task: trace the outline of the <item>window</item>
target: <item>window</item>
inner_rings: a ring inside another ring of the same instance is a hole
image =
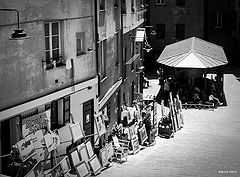
[[[126,14],[126,0],[122,0],[122,14]]]
[[[105,10],[105,0],[99,0],[99,6],[100,10]]]
[[[101,79],[102,79],[106,77],[106,48],[107,50],[106,45],[106,40],[104,40],[100,42],[99,45],[99,50],[98,48],[99,56],[98,54],[99,58],[100,71]]]
[[[158,39],[165,39],[165,24],[157,24],[156,27],[156,34],[157,32],[156,37]]]
[[[50,69],[54,67],[53,62],[54,61],[56,61],[56,66],[58,66],[65,65],[65,64],[61,56],[61,35],[60,26],[60,22],[49,22],[44,24],[45,36],[45,47],[46,59],[47,69]]]
[[[215,11],[213,22],[214,28],[222,28],[223,22],[223,12],[219,11],[217,11],[216,13]]]
[[[176,38],[177,40],[181,40],[185,38],[185,25],[183,24],[176,24]]]
[[[76,56],[78,56],[84,54],[85,54],[85,33],[83,32],[79,33],[76,33]]]
[[[115,0],[114,3],[114,8],[118,8],[118,0]]]
[[[183,7],[185,6],[185,0],[176,0],[176,6]]]
[[[57,129],[63,127],[61,126],[65,126],[68,123],[70,123],[70,96],[67,96],[62,99],[56,100],[51,102],[51,130]]]
[[[156,5],[165,5],[165,0],[156,0]]]

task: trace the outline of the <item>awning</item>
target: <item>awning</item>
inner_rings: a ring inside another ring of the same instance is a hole
[[[182,68],[210,68],[218,66],[227,64],[228,62],[226,56],[222,47],[195,37],[192,37],[166,46],[157,61],[157,62],[171,67]]]
[[[145,28],[137,28],[135,39],[135,42],[143,42],[144,41],[145,33]]]

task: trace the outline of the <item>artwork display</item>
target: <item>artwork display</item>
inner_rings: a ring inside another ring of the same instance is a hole
[[[141,144],[143,144],[147,139],[147,134],[145,126],[145,124],[140,128],[139,129],[139,133],[140,137],[139,135],[140,139]]]
[[[84,142],[83,144],[82,144],[78,146],[77,147],[79,155],[82,161],[86,161],[88,163],[89,158],[88,153]]]
[[[45,146],[44,136],[43,135],[43,131],[41,130],[39,130],[37,131],[31,135],[31,136],[33,143],[34,146],[36,150],[36,154],[33,158],[37,160],[38,161],[43,161],[44,159],[44,154],[46,150],[47,152],[47,149],[43,149],[41,148]]]
[[[32,137],[31,139],[31,134],[27,136],[23,139],[19,141],[16,145],[19,151],[20,155],[21,158],[23,162],[27,160],[29,158],[36,154],[36,150],[33,144]]]
[[[86,162],[85,161],[81,161],[80,163],[76,165],[76,169],[77,175],[79,177],[86,177],[90,176],[90,171]]]
[[[79,122],[76,123],[71,125],[70,126],[70,131],[72,136],[73,142],[75,142],[80,139],[84,137],[82,128]]]
[[[44,139],[46,146],[46,147],[49,153],[50,152],[54,150],[57,149],[57,148],[60,144],[60,140],[59,136],[55,133],[51,132],[53,133],[49,133],[45,135],[44,134]]]
[[[106,158],[110,159],[114,154],[114,151],[112,142],[111,142],[107,144],[106,147],[107,155],[108,157]]]
[[[131,140],[131,142],[133,150],[133,154],[135,154],[139,152],[140,148],[139,144],[138,139],[136,136],[135,138]]]
[[[94,175],[96,175],[101,171],[102,167],[97,156],[96,155],[92,156],[91,160],[90,158],[89,160],[89,163]]]
[[[67,156],[63,158],[60,162],[61,167],[64,174],[68,173],[71,169],[71,167],[68,156]]]
[[[105,147],[101,149],[99,153],[99,159],[103,167],[107,166],[109,164],[108,159],[107,149]]]
[[[72,137],[70,129],[70,125],[68,123],[66,126],[62,127],[59,129],[58,130],[58,134],[60,138],[61,143],[67,142],[72,140]]]
[[[88,157],[91,158],[94,154],[93,148],[91,143],[90,138],[89,140],[85,142],[86,150],[87,148]]]
[[[133,138],[137,137],[137,129],[135,124],[129,127],[130,140],[131,139],[135,139]]]
[[[105,123],[101,115],[102,114],[98,114],[94,116],[95,121],[97,130],[100,137],[102,135],[106,132],[106,128]]]
[[[59,162],[51,171],[51,175],[54,177],[62,177],[63,173],[64,174],[61,166]]]
[[[71,159],[74,166],[75,166],[81,161],[77,150],[75,150],[71,152]]]

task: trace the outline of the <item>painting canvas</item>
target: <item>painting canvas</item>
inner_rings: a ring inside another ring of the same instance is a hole
[[[68,156],[67,156],[63,158],[60,162],[61,167],[64,174],[65,174],[71,170],[71,168]]]
[[[140,128],[139,129],[140,141],[142,145],[147,139],[147,134],[145,126],[145,124]]]
[[[75,166],[81,161],[79,157],[78,151],[77,150],[73,150],[75,151],[71,152],[71,159],[74,166]]]
[[[36,154],[33,158],[37,160],[38,161],[43,161],[44,159],[44,153],[46,150],[47,149],[42,149],[42,147],[46,146],[44,145],[45,143],[43,135],[43,131],[41,129],[39,130],[34,133],[33,133],[31,137],[32,137],[33,144],[36,150]]]
[[[57,149],[57,148],[60,144],[60,140],[59,136],[55,133],[49,133],[45,135],[44,134],[44,138],[47,150],[49,151],[47,152],[51,152],[53,150]]]
[[[109,164],[108,159],[107,149],[105,147],[101,149],[99,153],[99,159],[103,167],[107,166]]]
[[[74,142],[75,142],[80,139],[84,137],[83,132],[81,126],[79,122],[76,123],[71,125],[70,124],[70,129],[73,141]]]
[[[133,150],[133,154],[137,154],[135,153],[139,152],[140,149],[138,139],[136,137],[132,140],[131,141]]]
[[[58,134],[60,138],[61,143],[67,142],[72,140],[72,136],[70,130],[70,126],[68,123],[66,126],[62,127],[59,129],[58,130]]]
[[[107,144],[106,147],[108,159],[109,159],[114,155],[114,151],[112,142],[111,142]]]
[[[86,162],[85,161],[81,161],[80,163],[76,165],[76,167],[77,177],[86,177],[90,176],[90,171]]]
[[[94,154],[92,145],[90,139],[89,140],[85,142],[86,147],[89,159],[90,158],[94,155]]]
[[[78,146],[77,147],[79,155],[82,161],[84,161],[88,162],[89,159],[87,150],[85,144],[84,143]]]
[[[31,134],[25,137],[25,138],[21,140],[16,144],[20,154],[20,156],[23,162],[27,160],[29,158],[36,154],[36,150],[33,144],[32,137],[31,139]]]
[[[130,126],[129,129],[130,139],[135,139],[133,138],[137,137],[136,126],[134,125]]]
[[[91,160],[90,158],[89,160],[89,163],[94,175],[96,175],[101,171],[102,167],[97,156],[96,155],[92,156]]]
[[[98,114],[94,116],[95,120],[96,126],[99,136],[103,135],[106,131],[106,128],[105,123],[101,115],[102,114]]]

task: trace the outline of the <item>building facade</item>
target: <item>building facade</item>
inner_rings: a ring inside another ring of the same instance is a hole
[[[0,88],[0,156],[10,153],[11,147],[24,136],[37,129],[46,127],[45,120],[47,118],[49,126],[52,130],[60,128],[71,122],[71,117],[77,122],[81,123],[86,134],[94,134],[94,112],[98,112],[98,87],[97,66],[95,42],[95,15],[94,17],[95,3],[93,0],[55,1],[32,1],[22,2],[15,0],[13,1],[1,0],[0,6]],[[12,33],[17,27],[17,12],[19,10],[20,24],[20,28],[23,28],[29,37],[29,39],[19,40],[8,40]],[[5,172],[8,158],[0,158],[0,174]],[[16,9],[17,11],[12,11],[8,9]],[[70,143],[65,143],[65,147]]]
[[[204,0],[195,1],[191,0],[150,0],[148,5],[149,13],[149,17],[147,21],[148,26],[150,26],[148,30],[150,43],[153,49],[146,57],[146,62],[145,64],[147,69],[153,69],[158,70],[158,65],[156,61],[159,56],[166,45],[194,36],[200,38],[204,38]],[[155,69],[151,67],[156,66]]]
[[[124,0],[119,1],[105,0],[99,0],[97,15],[98,17],[97,31],[98,37],[98,71],[100,80],[99,108],[99,110],[104,112],[109,118],[109,128],[111,129],[112,125],[116,123],[120,123],[121,113],[121,106],[125,104],[130,107],[134,99],[134,92],[140,92],[141,83],[140,75],[138,68],[142,65],[141,61],[142,57],[142,44],[136,45],[135,38],[137,28],[144,26],[144,16],[145,10],[143,7],[145,1],[139,0],[128,1]]]

